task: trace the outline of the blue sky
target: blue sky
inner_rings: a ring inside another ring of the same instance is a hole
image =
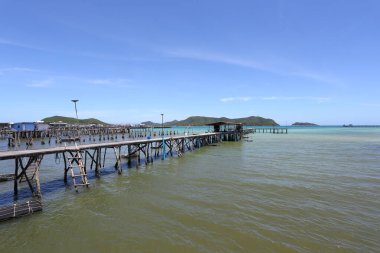
[[[112,123],[137,123],[148,120],[160,122],[162,112],[166,120],[181,120],[193,115],[233,118],[251,116],[259,116],[272,118],[281,124],[290,124],[296,121],[306,121],[321,124],[380,124],[380,1],[358,0],[276,0],[214,0],[103,0],[28,1],[0,0],[0,79],[1,97],[0,122],[35,121],[52,115],[75,116],[74,106],[70,99],[78,99],[78,113],[80,118],[94,117]]]

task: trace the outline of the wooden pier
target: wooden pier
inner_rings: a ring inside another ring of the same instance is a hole
[[[133,158],[136,162],[136,166],[140,166],[142,159],[146,165],[151,163],[156,159],[175,155],[180,156],[187,151],[191,151],[198,148],[222,141],[242,141],[243,135],[254,132],[254,129],[241,129],[238,131],[228,131],[187,135],[175,135],[164,137],[142,139],[89,144],[47,148],[0,152],[0,160],[14,160],[14,173],[5,175],[2,180],[9,180],[13,181],[13,188],[14,204],[0,209],[0,220],[8,219],[42,210],[41,191],[39,177],[39,169],[41,162],[46,155],[53,155],[63,157],[63,180],[67,184],[69,170],[72,180],[72,184],[77,192],[82,187],[89,187],[90,184],[87,177],[87,172],[89,168],[94,169],[96,177],[100,177],[101,169],[105,167],[105,163],[107,152],[113,152],[115,159],[114,169],[120,174],[122,173],[122,157],[126,157],[128,166],[130,166]],[[32,195],[33,199],[27,202],[18,203],[18,198],[19,184],[26,183]],[[121,154],[121,147],[126,147],[127,153]]]

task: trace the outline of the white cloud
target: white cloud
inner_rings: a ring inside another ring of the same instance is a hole
[[[13,41],[1,38],[0,39],[0,44],[7,45],[22,47],[27,47],[26,45]]]
[[[132,87],[132,85],[128,84],[132,81],[129,79],[124,78],[121,78],[117,79],[95,79],[87,80],[87,83],[95,85],[114,86],[112,87],[127,88]]]
[[[280,75],[295,76],[305,78],[316,81],[332,84],[337,84],[338,80],[328,77],[310,70],[305,70],[292,64],[281,62],[283,63],[275,62],[266,62],[249,59],[245,59],[238,57],[231,56],[217,53],[212,53],[203,51],[189,50],[173,50],[165,52],[173,57],[182,58],[219,63],[232,65],[242,67],[249,68],[261,71],[264,71]]]
[[[315,101],[320,103],[325,102],[327,102],[331,100],[331,98],[327,97],[322,97],[304,96],[293,96],[295,97],[287,96],[279,96],[281,97],[275,96],[271,96],[267,97],[260,97],[257,99],[264,100],[308,100]]]
[[[38,70],[30,68],[20,67],[10,67],[8,68],[0,68],[0,75],[3,75],[7,73],[11,73],[26,72],[37,72]]]
[[[129,62],[134,61],[147,61],[150,59],[139,58],[129,57],[121,55],[105,54],[101,53],[85,52],[76,52],[78,55],[92,58],[104,60],[119,61],[125,61]]]
[[[49,50],[42,48],[31,45],[26,44],[15,41],[2,38],[0,38],[0,44],[7,45],[11,46],[24,48],[37,50],[48,51],[50,51]]]
[[[204,61],[208,61],[212,62],[228,64],[233,65],[244,67],[252,68],[260,70],[267,70],[265,66],[261,63],[250,60],[246,60],[225,55],[206,52],[197,51],[189,50],[175,50],[169,52],[170,55],[175,57],[192,59]]]
[[[221,98],[220,101],[223,102],[232,102],[241,101],[246,102],[252,100],[252,98],[250,97],[228,97],[224,98]]]
[[[308,71],[290,71],[286,74],[293,76],[296,76],[305,78],[331,84],[337,84],[341,85],[339,81],[339,80],[321,75],[322,74],[315,73]]]
[[[380,107],[380,103],[366,103],[362,104],[362,106],[371,107]]]
[[[48,79],[40,81],[35,81],[30,84],[26,85],[26,87],[35,88],[45,88],[50,87],[53,82],[53,80],[51,79]]]
[[[303,96],[293,96],[295,97],[287,96],[268,96],[266,97],[231,97],[221,98],[220,101],[225,103],[228,102],[236,102],[240,101],[245,102],[252,100],[259,100],[270,101],[281,100],[285,101],[300,100],[305,100],[314,101],[320,103],[327,102],[331,100],[331,98],[327,97],[323,97]]]
[[[92,80],[88,80],[87,82],[91,84],[100,85],[108,85],[112,83],[113,82],[109,79],[94,79]]]

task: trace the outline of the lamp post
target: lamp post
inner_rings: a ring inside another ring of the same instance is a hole
[[[162,149],[163,155],[162,160],[165,160],[166,156],[165,145],[164,137],[163,124],[163,118],[164,114],[162,113],[161,112],[162,122]]]
[[[75,104],[75,106],[76,117],[78,121],[79,122],[78,118],[77,109],[76,103],[80,100],[77,99],[72,99],[74,100],[70,100]]]
[[[78,127],[77,132],[77,136],[79,136],[79,121],[77,112],[77,108],[76,103],[80,100],[76,99],[72,99],[74,100],[70,100],[74,103],[75,107],[75,109],[77,121]]]

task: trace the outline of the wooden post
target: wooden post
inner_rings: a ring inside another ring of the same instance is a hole
[[[99,177],[100,175],[99,168],[100,170],[101,160],[101,150],[102,149],[98,148],[96,150],[96,157],[95,172],[96,177]]]
[[[64,166],[64,183],[67,183],[67,173],[68,171],[66,157],[65,152],[61,153],[63,154]]]
[[[142,164],[141,163],[141,159],[140,154],[141,156],[140,152],[141,146],[140,148],[141,143],[140,145],[139,143],[137,151],[138,153],[138,157],[137,155],[138,159],[138,165]]]
[[[18,181],[17,183],[18,179],[17,180],[18,173],[19,163],[19,159],[17,156],[15,159],[15,167],[14,182],[14,196],[15,200],[17,199],[18,191]]]
[[[121,150],[120,152],[121,147],[119,146],[118,148],[114,147],[114,149],[116,160],[115,166],[114,166],[116,170],[117,170],[119,175],[120,175],[122,171],[121,164],[120,154]]]
[[[146,145],[146,164],[150,162],[150,153],[149,152],[151,143],[148,142]]]
[[[132,146],[128,145],[128,166],[131,166],[131,147]]]
[[[102,165],[103,169],[105,167],[106,155],[107,151],[107,147],[104,148],[103,162],[103,167]]]
[[[35,196],[39,198],[40,200],[42,196],[40,188],[39,172],[39,164],[37,168],[36,167],[35,177],[36,185],[36,189]]]

